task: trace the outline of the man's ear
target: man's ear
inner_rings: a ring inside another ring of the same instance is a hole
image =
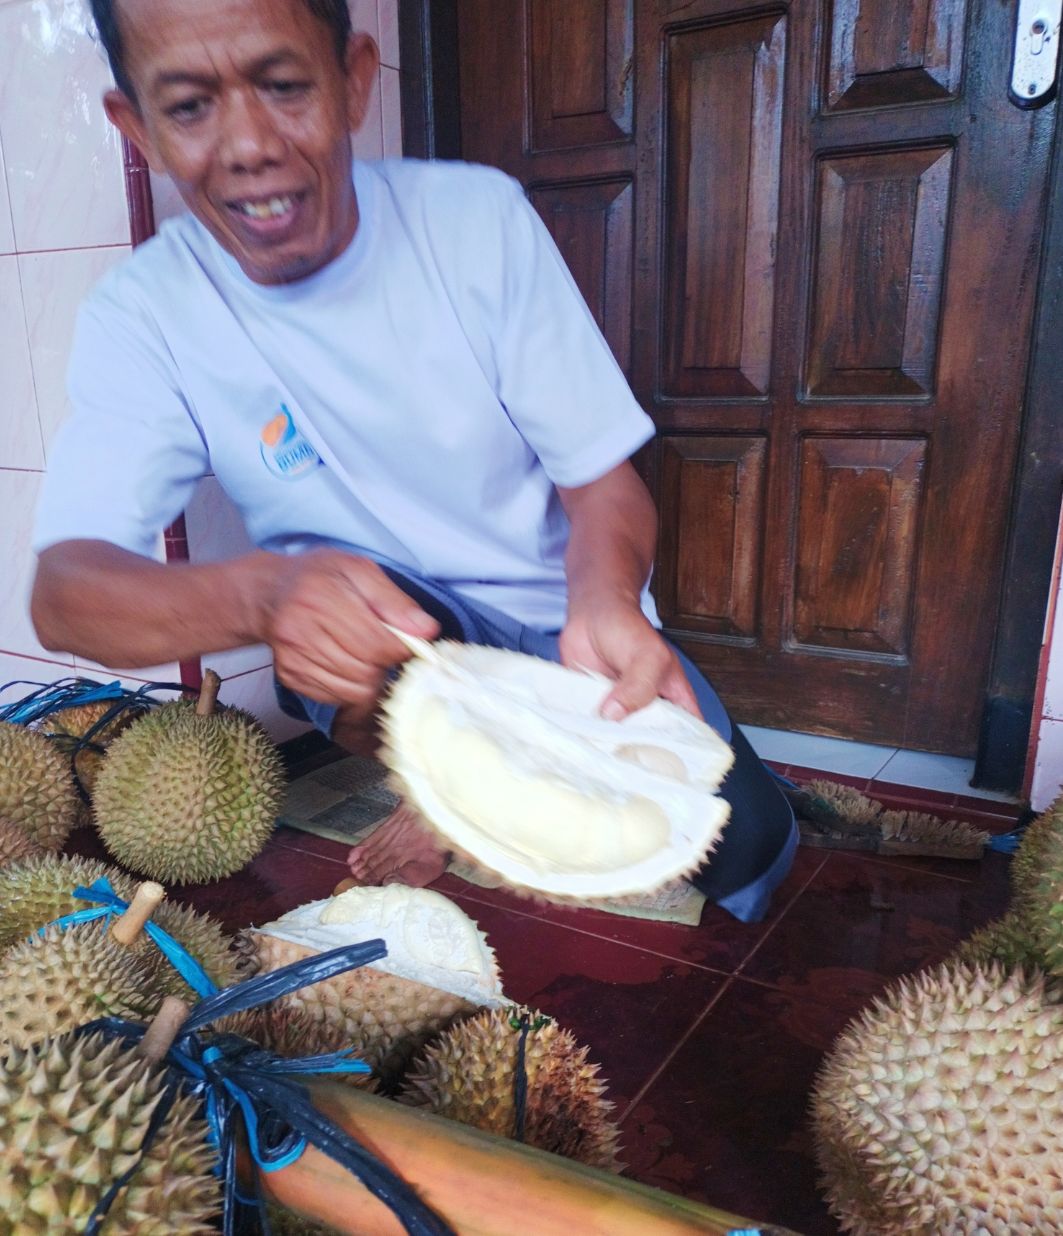
[[[378,46],[370,35],[363,33],[350,35],[345,58],[345,67],[347,82],[347,111],[349,128],[353,132],[358,131],[366,118],[373,89],[377,87],[380,59]]]
[[[121,90],[113,89],[106,92],[103,100],[106,113],[109,119],[144,155],[152,171],[160,172],[164,170],[149,135],[141,113],[135,102]]]

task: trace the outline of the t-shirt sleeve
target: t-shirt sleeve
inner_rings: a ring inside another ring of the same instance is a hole
[[[83,306],[78,316],[68,373],[68,387],[72,409],[49,451],[48,468],[37,510],[33,547],[37,553],[58,542],[74,539],[100,539],[145,556],[153,554],[160,532],[182,512],[198,480],[209,471],[209,456],[198,426],[178,387],[173,362],[153,324],[134,309],[96,294]]]
[[[543,222],[515,182],[507,179],[501,245],[500,321],[495,337],[499,397],[509,416],[538,456],[548,476],[558,486],[575,487],[592,482],[625,460],[654,435],[654,424],[638,404]]]

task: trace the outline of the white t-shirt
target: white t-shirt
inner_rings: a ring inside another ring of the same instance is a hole
[[[241,512],[255,544],[286,554],[336,541],[391,559],[543,630],[560,628],[565,614],[564,552],[569,528],[553,485],[576,487],[598,479],[653,436],[652,422],[638,406],[545,229],[516,182],[496,170],[466,165],[389,161],[354,168],[361,223],[350,246],[326,268],[294,284],[255,285],[191,215],[177,217],[99,284],[81,308],[69,370],[73,413],[56,438],[38,512],[35,549],[73,538],[101,539],[149,555],[160,531],[183,510],[198,479],[212,470]]]

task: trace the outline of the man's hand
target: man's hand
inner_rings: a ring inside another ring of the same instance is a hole
[[[662,696],[696,716],[701,716],[697,701],[676,655],[638,607],[620,602],[598,604],[595,608],[571,613],[560,638],[561,662],[569,667],[596,671],[616,680],[616,685],[603,702],[601,715],[613,720],[619,720]]]
[[[273,587],[263,599],[261,626],[263,640],[273,649],[275,671],[280,681],[291,689],[324,703],[342,706],[348,723],[362,716],[367,722],[376,706],[389,668],[410,658],[407,647],[385,627],[385,623],[417,636],[432,640],[439,633],[438,623],[411,600],[374,562],[340,551],[321,550],[278,560]]]

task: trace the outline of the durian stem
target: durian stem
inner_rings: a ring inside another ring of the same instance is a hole
[[[163,886],[153,881],[147,881],[139,885],[129,906],[111,928],[111,935],[120,944],[128,948],[138,938],[145,925],[166,895]]]
[[[137,1049],[139,1055],[153,1063],[161,1061],[168,1051],[190,1012],[189,1006],[178,997],[167,996],[163,1000],[155,1016],[147,1027]]]
[[[341,881],[337,884],[332,893],[332,896],[338,896],[347,891],[357,886],[357,882],[352,878],[348,878]]]
[[[204,673],[200,692],[195,711],[197,716],[210,716],[214,712],[221,683],[220,675],[208,668]]]

